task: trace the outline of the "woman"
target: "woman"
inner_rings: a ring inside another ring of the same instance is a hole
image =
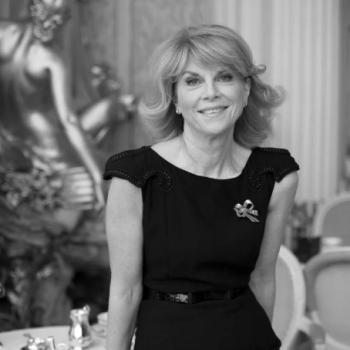
[[[152,60],[152,72],[156,85],[155,100],[140,105],[140,113],[153,128],[161,141],[153,146],[125,152],[111,157],[107,162],[104,179],[112,179],[106,210],[106,220],[112,275],[110,291],[107,349],[128,350],[137,319],[136,349],[175,349],[179,350],[248,349],[274,350],[280,348],[280,342],[271,328],[275,291],[275,266],[286,223],[296,193],[298,166],[287,150],[257,147],[268,135],[272,110],[282,102],[283,93],[263,83],[258,76],[266,69],[254,65],[249,47],[239,35],[230,29],[217,25],[201,25],[184,29],[157,49]]]
[[[104,204],[104,189],[101,173],[104,156],[97,151],[89,134],[97,133],[95,129],[101,127],[101,120],[105,120],[111,101],[104,100],[87,110],[84,116],[77,116],[73,111],[70,96],[70,82],[61,47],[63,25],[69,19],[70,0],[29,0],[30,18],[16,21],[0,20],[0,98],[1,120],[0,142],[6,144],[6,151],[0,151],[0,156],[15,170],[24,171],[24,158],[29,159],[29,168],[38,167],[60,173],[65,185],[65,198],[72,207],[81,209],[102,208]]]

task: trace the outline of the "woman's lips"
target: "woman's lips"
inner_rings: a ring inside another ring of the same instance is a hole
[[[207,108],[199,111],[199,112],[206,115],[211,116],[219,114],[228,107],[224,106],[221,106],[223,107]]]

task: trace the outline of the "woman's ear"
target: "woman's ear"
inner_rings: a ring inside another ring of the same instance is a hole
[[[173,103],[175,108],[176,114],[180,114],[181,113],[178,107],[178,104],[174,102]]]
[[[245,96],[245,100],[247,100],[250,94],[251,84],[251,79],[249,78],[245,78],[244,85]]]

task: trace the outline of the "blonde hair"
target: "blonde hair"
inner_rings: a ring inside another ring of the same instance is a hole
[[[285,93],[282,88],[274,88],[262,82],[258,75],[262,74],[266,69],[264,65],[258,66],[254,65],[251,51],[248,45],[238,33],[227,27],[219,25],[198,25],[183,29],[159,46],[154,53],[150,61],[151,75],[154,89],[152,98],[148,100],[142,100],[139,105],[139,114],[141,118],[154,134],[156,140],[167,140],[179,135],[183,132],[183,116],[176,114],[174,102],[176,82],[190,58],[206,66],[222,66],[230,70],[238,77],[244,79],[248,77],[251,81],[251,88],[248,103],[236,123],[233,138],[241,145],[249,148],[257,146],[267,137],[271,130],[271,119],[274,109],[283,102]]]

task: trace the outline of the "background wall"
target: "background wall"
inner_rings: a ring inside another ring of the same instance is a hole
[[[340,5],[340,73],[340,93],[339,98],[340,120],[339,128],[340,150],[340,155],[339,153],[341,168],[341,173],[343,176],[343,184],[340,185],[349,192],[350,188],[350,111],[350,1],[346,0],[341,0]]]
[[[0,0],[0,18],[18,18],[22,16],[26,13],[26,9],[23,6],[24,1],[22,0]]]

